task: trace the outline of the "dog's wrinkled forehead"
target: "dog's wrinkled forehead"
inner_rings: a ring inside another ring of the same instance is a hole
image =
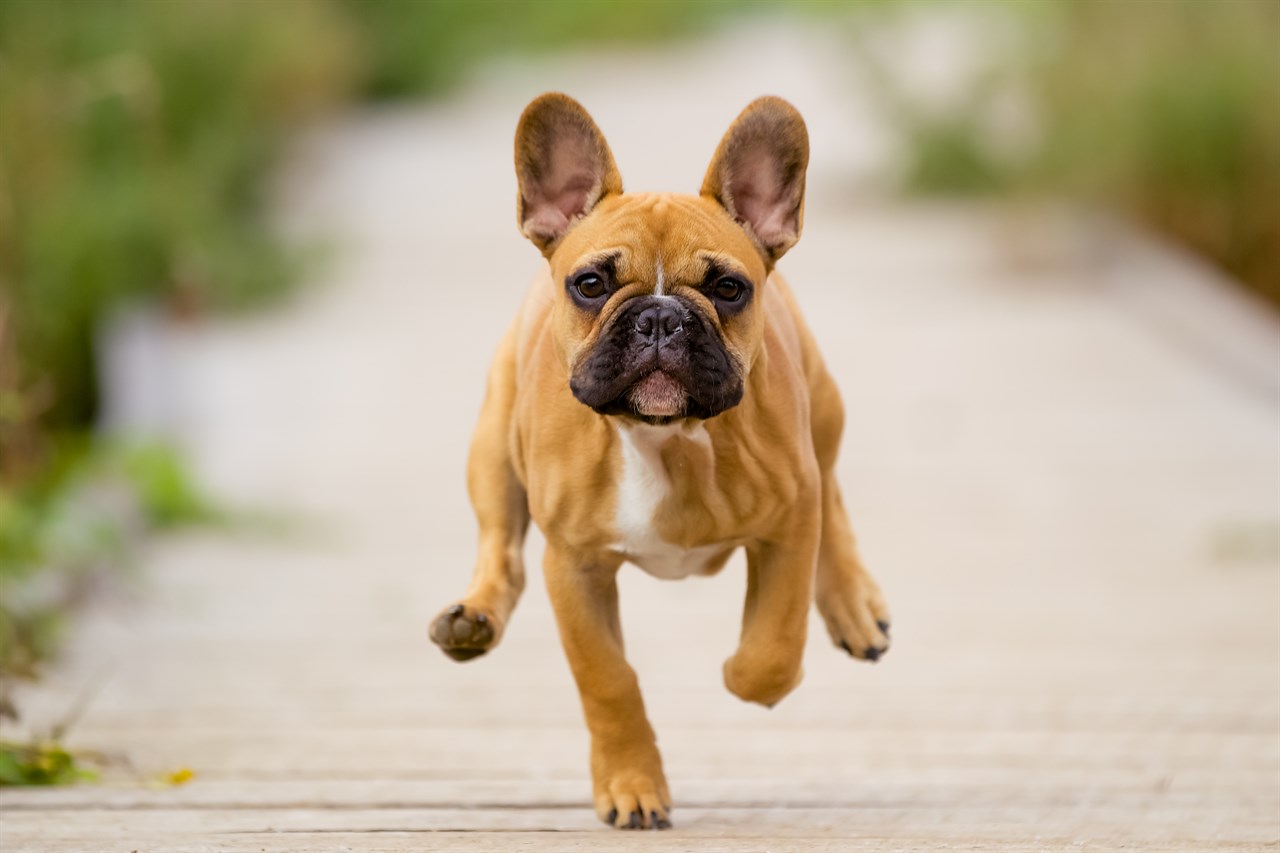
[[[703,198],[670,194],[626,194],[606,199],[569,234],[551,257],[553,276],[561,280],[583,268],[607,261],[619,285],[644,284],[649,291],[660,292],[702,282],[711,271],[739,276],[761,285],[766,273],[763,262],[749,238],[723,209]]]

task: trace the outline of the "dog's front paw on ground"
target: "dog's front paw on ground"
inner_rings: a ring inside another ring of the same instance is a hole
[[[670,819],[671,801],[658,758],[633,766],[599,771],[596,775],[594,796],[596,812],[602,821],[617,829],[669,829],[672,825]]]
[[[876,662],[890,649],[890,627],[888,611],[881,593],[872,580],[864,575],[857,584],[824,590],[819,594],[817,603],[834,644],[855,658]]]
[[[496,644],[498,633],[496,624],[492,616],[479,609],[459,603],[447,608],[436,617],[430,628],[430,637],[449,657],[459,661],[466,661],[482,655]]]

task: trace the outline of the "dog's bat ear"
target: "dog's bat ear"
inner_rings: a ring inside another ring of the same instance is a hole
[[[778,259],[798,241],[802,229],[805,176],[809,153],[807,130],[802,117],[792,105],[778,97],[767,96],[756,99],[743,110],[728,129],[713,157],[702,184],[701,194],[718,202],[753,238],[770,264]]]
[[[533,100],[521,115],[515,135],[515,165],[518,182],[517,218],[521,232],[549,257],[567,231],[605,196],[622,192],[622,182],[611,152],[599,128],[580,104],[563,93],[546,93]]]

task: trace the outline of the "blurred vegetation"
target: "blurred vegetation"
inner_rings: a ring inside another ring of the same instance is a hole
[[[97,779],[97,772],[84,766],[89,762],[66,749],[59,741],[41,741],[26,743],[0,741],[0,786],[17,785],[61,785],[81,781]]]
[[[153,444],[122,445],[80,438],[49,456],[55,463],[19,488],[0,491],[0,716],[15,714],[8,699],[15,680],[37,677],[42,662],[56,650],[68,612],[106,576],[127,564],[140,536],[150,531],[221,519],[221,514],[202,497],[172,450]]]
[[[39,389],[39,412],[30,411],[22,391],[7,405],[48,429],[89,425],[97,405],[92,335],[104,315],[127,299],[158,296],[178,310],[244,305],[274,294],[288,284],[288,258],[261,221],[264,176],[286,132],[342,99],[351,86],[356,51],[339,16],[328,5],[304,2],[239,3],[106,0],[7,0],[0,5],[0,274],[4,284],[0,311],[12,318],[5,331],[17,339],[6,355],[16,359],[17,388]],[[14,475],[11,457],[3,474]]]
[[[87,750],[69,749],[64,742],[69,726],[61,723],[51,735],[33,737],[22,741],[0,740],[0,786],[38,786],[65,785],[85,781],[97,781],[114,768],[117,772],[112,775],[118,778],[129,779],[153,789],[181,787],[196,778],[196,772],[187,767],[144,774],[137,771],[126,757]]]
[[[967,7],[976,15],[1015,27],[1014,39],[993,39],[984,67],[977,69],[961,97],[926,104],[897,83],[889,58],[860,53],[889,98],[890,112],[907,144],[906,186],[917,191],[968,194],[1039,194],[1071,197],[1126,212],[1212,259],[1270,301],[1280,307],[1280,4],[1272,0],[1083,0],[1039,0],[1035,2],[977,3]]]
[[[822,3],[779,0],[587,0],[554,0],[538,2],[510,0],[341,0],[341,8],[349,14],[365,50],[360,86],[362,94],[375,99],[435,93],[459,82],[478,60],[500,55],[526,53],[578,44],[600,45],[676,38],[696,34],[718,20],[744,10],[780,6],[813,7]]]
[[[5,0],[0,3],[0,714],[15,714],[8,697],[14,679],[32,677],[56,648],[66,614],[104,575],[127,561],[131,546],[145,530],[211,517],[173,453],[161,448],[120,448],[93,437],[97,401],[96,335],[106,316],[130,301],[156,299],[181,316],[212,308],[250,306],[285,290],[294,261],[265,226],[262,213],[265,177],[287,132],[345,99],[353,86],[356,51],[339,14],[327,4],[306,2],[240,3],[121,0]],[[8,755],[6,773],[58,782],[76,775],[61,753],[42,749],[24,759]]]

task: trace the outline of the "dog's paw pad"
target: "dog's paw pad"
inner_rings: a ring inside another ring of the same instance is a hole
[[[455,604],[438,615],[431,625],[430,636],[446,655],[458,661],[466,661],[484,654],[494,643],[496,636],[492,619],[483,611],[460,604]]]

